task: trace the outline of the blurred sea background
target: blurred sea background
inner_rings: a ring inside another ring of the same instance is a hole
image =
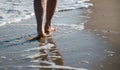
[[[28,19],[34,16],[33,1],[34,0],[0,0],[0,26],[1,26],[12,23],[19,22],[24,19]],[[89,3],[89,0],[58,0],[58,3],[56,11],[58,12],[62,12],[76,9],[88,8],[89,6],[93,6],[91,5],[93,4]]]

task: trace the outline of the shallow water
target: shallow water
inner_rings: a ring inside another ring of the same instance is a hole
[[[25,0],[27,1],[19,0],[1,0],[0,3],[0,14],[3,14],[1,15],[0,16],[0,26],[4,26],[5,27],[0,27],[1,28],[0,35],[0,70],[40,70],[38,69],[43,70],[48,69],[46,70],[54,69],[58,70],[60,69],[65,70],[63,69],[76,70],[87,70],[87,68],[83,68],[78,66],[78,68],[75,66],[68,66],[72,64],[72,63],[66,65],[66,63],[64,63],[63,57],[60,52],[59,49],[52,39],[52,37],[46,39],[40,42],[36,41],[28,41],[26,38],[33,36],[37,35],[36,34],[35,29],[36,31],[36,24],[32,24],[36,22],[33,21],[33,19],[26,22],[23,21],[23,24],[21,20],[23,19],[27,19],[34,15],[32,4],[33,6],[33,1],[31,0]],[[87,3],[84,2],[88,0],[70,0],[67,2],[68,0],[59,0],[59,2],[58,7],[56,11],[55,16],[53,23],[54,26],[59,27],[64,27],[64,30],[59,30],[58,33],[59,34],[60,32],[65,31],[65,34],[66,36],[66,34],[74,32],[75,29],[76,30],[80,31],[84,29],[84,24],[86,21],[84,20],[88,18],[88,16],[83,15],[89,13],[89,11],[84,9],[93,4]],[[7,25],[5,24],[12,23],[15,22],[21,22],[17,24],[11,24]],[[75,10],[75,9],[79,9],[79,13]],[[70,29],[74,31],[69,31],[67,30]],[[70,14],[73,12],[72,11],[75,13],[74,14]],[[69,13],[67,16],[66,13],[67,12]],[[44,46],[40,46],[40,44],[42,45],[46,45]],[[73,10],[71,11],[68,10]],[[82,61],[85,62],[87,61]],[[60,17],[60,21],[59,19]],[[60,36],[62,36],[61,34]],[[63,15],[65,16],[62,16]],[[69,18],[70,17],[72,18]],[[63,21],[65,22],[62,22]],[[47,40],[48,39],[50,40]],[[44,43],[41,43],[42,42]],[[64,43],[63,44],[64,46]]]
[[[58,70],[60,69],[65,70],[63,69],[72,70],[95,70],[98,68],[101,70],[104,66],[104,65],[100,63],[103,62],[104,64],[104,60],[108,58],[113,58],[116,52],[115,52],[109,48],[103,40],[98,36],[93,33],[88,32],[82,29],[81,24],[81,23],[85,22],[88,17],[87,17],[82,14],[87,13],[85,9],[84,11],[80,9],[76,10],[75,10],[63,12],[57,12],[55,17],[53,20],[53,26],[57,27],[57,29],[58,31],[53,34],[53,36],[39,42],[37,41],[28,41],[28,38],[32,36],[36,36],[37,35],[36,30],[35,18],[33,18],[29,20],[25,20],[19,23],[15,24],[11,24],[4,26],[0,27],[0,70],[40,70],[44,69],[43,70],[47,69],[48,70],[52,69],[53,70]],[[76,14],[72,15],[74,14],[70,14],[74,12]]]
[[[49,69],[58,70],[60,69],[65,70],[65,69],[72,70],[87,70],[87,68],[78,67],[66,65],[66,63],[64,63],[64,61],[63,57],[56,44],[53,40],[54,40],[53,37],[50,37],[46,39],[39,42],[37,41],[28,41],[27,38],[32,36],[36,36],[36,29],[35,18],[31,18],[33,19],[21,21],[20,23],[15,24],[11,24],[4,26],[0,27],[0,70],[35,70],[46,70],[44,69],[51,70]],[[73,11],[65,11],[69,13],[69,14],[64,13],[66,12],[59,12],[55,13],[55,16],[53,20],[53,25],[57,27],[63,27],[64,30],[60,30],[56,33],[61,33],[59,32],[66,30],[66,27],[71,29],[80,31],[84,29],[82,22],[84,22],[87,17],[85,17],[82,12],[86,10],[80,10],[79,8],[79,14],[76,9],[72,12],[76,13],[75,12],[77,13],[73,15],[70,13]],[[73,19],[72,21],[68,21],[72,19],[74,18],[75,22],[73,24]],[[61,20],[65,20],[66,17],[66,22],[61,22]],[[65,31],[65,34],[68,34],[69,30],[68,32]],[[79,16],[75,17],[77,16],[75,15],[81,15]],[[81,20],[82,21],[77,21],[77,20]],[[40,45],[44,45],[45,46],[40,46]],[[71,17],[70,19],[67,17]],[[61,15],[65,15],[66,16],[63,16]]]
[[[23,38],[17,38],[14,40],[10,41],[5,41],[5,42],[13,45],[9,45],[5,46],[6,44],[1,45],[0,50],[1,50],[0,53],[0,70],[20,70],[18,69],[23,70],[39,70],[37,69],[44,70],[49,70],[53,69],[57,70],[61,69],[64,70],[68,69],[66,70],[88,70],[84,68],[77,68],[69,66],[65,66],[64,63],[63,57],[60,52],[58,48],[57,47],[56,43],[53,41],[53,37],[51,36],[49,36],[49,37],[41,39],[40,42],[35,41],[31,41],[25,40],[22,41]],[[10,43],[8,42],[16,41],[20,43],[13,44],[16,42]],[[23,42],[20,42],[21,41]]]

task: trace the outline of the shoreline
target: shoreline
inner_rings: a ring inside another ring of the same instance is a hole
[[[115,37],[119,40],[118,35],[119,37],[119,26],[117,27],[116,28],[119,17],[118,19],[119,16],[111,13],[115,13],[114,11],[108,12],[112,9],[111,8],[106,9],[108,6],[108,4],[106,8],[106,5],[109,1],[111,5],[108,7],[113,7],[114,4],[114,0],[110,0],[100,1],[92,0],[94,6],[90,8],[94,11],[91,15],[90,13],[91,18],[89,19],[88,23],[85,23],[86,28],[83,30],[78,26],[77,28],[76,26],[89,18],[85,16],[87,12],[88,11],[84,10],[81,11],[81,9],[69,11],[61,12],[57,13],[57,14],[53,19],[54,26],[57,27],[58,31],[53,34],[51,38],[46,43],[46,39],[44,42],[48,45],[43,46],[50,48],[50,43],[54,42],[53,45],[57,47],[52,48],[59,53],[62,57],[63,58],[58,59],[59,61],[56,60],[56,56],[54,56],[55,54],[52,50],[48,49],[43,49],[48,51],[47,52],[49,53],[45,53],[48,55],[46,60],[46,58],[38,57],[42,55],[40,50],[41,50],[40,42],[36,41],[29,42],[26,38],[37,35],[36,28],[36,23],[35,18],[32,18],[28,20],[24,20],[18,23],[14,24],[9,24],[0,28],[0,70],[4,70],[5,68],[15,70],[19,69],[19,67],[19,65],[24,67],[21,67],[21,70],[35,70],[40,69],[39,67],[43,66],[39,64],[45,60],[45,62],[52,64],[56,62],[58,63],[56,64],[63,64],[63,66],[67,66],[77,68],[82,68],[90,70],[118,70],[120,69],[119,64],[120,66],[119,58],[120,60],[119,51],[119,42],[118,44],[117,40],[113,38]],[[33,65],[37,67],[33,68],[32,67],[25,69],[24,66],[29,66]],[[37,56],[35,61],[38,61],[36,62],[30,62],[35,60],[32,59],[33,56]],[[8,67],[15,67],[13,66],[18,66],[14,69]],[[111,38],[116,41],[113,43],[111,40]],[[115,19],[114,19],[110,17],[117,16],[116,17]],[[101,20],[106,20],[106,22],[105,23]],[[112,42],[112,45],[109,46],[110,42]],[[108,21],[109,17],[112,21]],[[114,28],[110,25],[115,25]],[[117,22],[114,24],[110,24],[114,22]],[[103,12],[103,6],[105,10]],[[119,5],[118,3],[114,6]],[[113,45],[115,46],[116,47],[112,47]],[[52,58],[54,60],[52,61],[51,61]],[[100,38],[103,37],[104,39]],[[47,61],[47,60],[51,60],[50,61]],[[73,25],[73,27],[70,26]],[[108,43],[105,42],[108,41]],[[75,14],[70,14],[73,13]],[[92,31],[94,32],[89,32]]]
[[[89,8],[93,9],[91,10],[93,11],[91,15],[90,13],[90,17],[91,17],[85,25],[85,29],[87,29],[93,32],[101,34],[103,37],[103,39],[107,41],[109,45],[113,46],[114,47],[119,47],[120,45],[120,36],[119,38],[120,34],[120,23],[119,25],[120,19],[120,13],[119,15],[120,9],[119,5],[120,1],[118,0],[107,0],[101,1],[91,0],[91,2],[92,2],[94,6]]]
[[[100,59],[105,59],[103,58],[108,56],[106,55],[110,55],[109,51],[110,51],[109,49],[102,39],[94,34],[86,31],[86,30],[79,29],[79,27],[76,28],[76,26],[71,27],[70,25],[74,25],[73,24],[77,25],[84,21],[88,18],[83,16],[85,15],[82,13],[87,13],[82,10],[82,12],[79,8],[78,10],[75,10],[63,12],[58,13],[58,15],[56,15],[60,17],[55,17],[53,20],[53,22],[57,28],[58,30],[58,31],[54,33],[52,37],[55,42],[56,46],[60,52],[64,63],[64,66],[68,66],[76,68],[82,68],[90,70],[97,70],[93,68],[96,67],[97,67],[101,69],[100,64],[97,63],[99,63],[103,60]],[[26,57],[36,56],[35,55],[33,55],[39,53],[39,50],[41,49],[37,48],[42,46],[39,46],[39,42],[37,41],[35,41],[29,42],[26,38],[37,35],[36,28],[36,23],[35,18],[31,18],[30,20],[25,20],[15,24],[9,24],[0,28],[0,60],[0,70],[4,70],[4,68],[11,67],[9,66],[13,67],[17,65],[24,66],[28,66],[32,64],[36,66],[42,66],[38,64],[44,60],[40,60],[40,59],[45,59],[41,57],[37,59],[40,61],[34,63],[30,62],[34,60]],[[32,68],[24,69],[26,68],[22,67],[21,66],[22,70],[33,70],[40,69],[36,67],[36,69]],[[49,53],[53,53],[51,52],[48,53],[48,58],[53,57]],[[62,23],[67,25],[59,25],[59,23]],[[13,69],[11,70],[17,70],[17,68]],[[49,45],[47,45],[44,47],[48,46],[49,48]],[[112,56],[114,53],[111,53]],[[40,55],[36,55],[39,56],[42,54],[38,54]],[[2,66],[4,67],[1,68],[1,65]],[[12,69],[10,68],[9,68],[7,69]],[[75,13],[73,14],[70,13]],[[30,51],[27,50],[32,50]],[[53,61],[52,63],[54,63]],[[80,17],[81,16],[83,17]],[[105,50],[107,51],[104,51]],[[50,62],[51,64],[51,61]]]

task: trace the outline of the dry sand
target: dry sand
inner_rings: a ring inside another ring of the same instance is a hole
[[[100,33],[105,36],[103,37],[106,38],[110,45],[114,46],[115,47],[119,47],[120,45],[120,36],[119,38],[120,34],[120,0],[91,0],[91,1],[94,5],[92,8],[93,13],[91,14],[91,18],[86,25],[86,28],[91,29],[93,31],[95,31]]]
[[[113,52],[114,50],[114,55],[111,55],[114,57],[108,57],[102,61],[100,62],[101,68],[97,67],[93,67],[96,69],[94,70],[120,70],[120,60],[119,62],[120,58],[120,54],[119,56],[120,50],[120,0],[91,0],[91,1],[94,5],[95,6],[91,7],[92,11],[93,11],[91,15],[90,15],[91,17],[87,23],[88,24],[84,24],[86,25],[86,29],[90,30],[90,31],[99,35],[102,37],[103,37],[104,40],[108,42],[106,43],[109,45],[109,49],[110,47]]]

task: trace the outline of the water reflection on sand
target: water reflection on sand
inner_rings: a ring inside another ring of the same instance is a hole
[[[41,67],[40,67],[40,70],[51,70],[52,68],[49,68],[50,65],[51,67],[56,65],[61,65],[62,66],[64,65],[64,62],[62,57],[58,48],[57,48],[57,46],[53,40],[52,36],[48,36],[47,38],[43,38],[39,41],[39,44],[40,44],[40,48],[41,46],[45,46],[46,44],[53,44],[53,46],[51,46],[51,48],[48,49],[45,49],[44,48],[39,50],[40,54],[43,54],[43,55],[34,58],[36,60],[40,60],[40,65]],[[46,67],[47,65],[48,67]],[[45,67],[46,67],[46,68]]]

